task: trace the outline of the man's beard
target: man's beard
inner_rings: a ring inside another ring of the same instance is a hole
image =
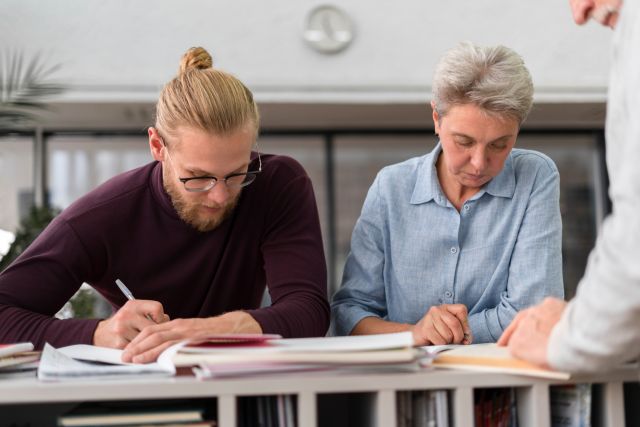
[[[186,200],[180,189],[173,185],[169,184],[171,177],[167,177],[164,181],[164,186],[165,190],[169,195],[174,208],[182,220],[200,232],[206,232],[211,231],[218,227],[223,221],[230,217],[238,202],[241,193],[236,194],[224,206],[212,205],[205,205],[201,203],[194,203]],[[213,216],[202,218],[203,214],[200,211],[203,206],[222,209]],[[225,185],[224,183],[219,185]]]

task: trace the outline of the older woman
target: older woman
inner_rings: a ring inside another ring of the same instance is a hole
[[[332,306],[333,331],[337,334],[370,334],[412,330],[417,345],[496,341],[518,311],[540,301],[546,296],[563,297],[561,258],[561,220],[559,208],[559,174],[553,162],[541,153],[513,148],[521,125],[531,108],[533,87],[530,75],[519,55],[503,46],[483,48],[465,42],[445,54],[436,69],[433,84],[433,123],[440,142],[431,153],[382,169],[371,187],[352,235],[351,250],[345,266],[342,287],[335,295]]]

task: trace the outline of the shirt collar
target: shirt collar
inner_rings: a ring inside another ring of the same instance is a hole
[[[412,204],[419,204],[428,202],[434,200],[442,204],[446,203],[444,194],[441,189],[437,175],[436,162],[442,150],[440,142],[427,156],[426,155],[418,168],[416,180],[410,202]],[[485,192],[495,197],[499,197],[512,198],[515,191],[515,174],[513,165],[511,152],[505,161],[502,171],[490,181],[476,194],[471,199],[476,199],[482,196]]]
[[[515,192],[516,182],[514,167],[513,166],[512,153],[510,153],[506,159],[501,173],[495,177],[482,188],[489,194],[496,197],[512,198]]]
[[[427,155],[423,159],[417,171],[416,181],[410,202],[412,204],[419,204],[428,202],[440,198],[444,201],[444,196],[439,184],[436,167],[435,164],[441,152],[441,146],[439,142],[434,149]]]

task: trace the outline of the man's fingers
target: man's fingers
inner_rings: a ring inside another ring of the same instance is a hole
[[[149,350],[142,353],[136,355],[132,357],[132,363],[150,363],[156,361],[160,354],[165,350],[178,341],[166,341],[164,343],[154,347]]]
[[[519,312],[516,316],[504,331],[496,343],[500,346],[504,346],[508,345],[512,335],[517,328],[526,310],[525,311]]]
[[[149,300],[134,300],[126,302],[128,303],[122,308],[129,307],[135,312],[137,316],[145,318],[151,322],[156,323],[163,323],[165,316],[164,310],[162,304],[157,301]]]

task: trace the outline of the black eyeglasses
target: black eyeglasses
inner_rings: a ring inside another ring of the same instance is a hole
[[[212,176],[206,176],[186,178],[178,178],[183,184],[186,191],[193,192],[205,192],[211,190],[220,181],[224,182],[228,188],[241,188],[249,185],[254,182],[262,167],[260,153],[258,152],[259,169],[255,171],[249,171],[242,173],[233,173],[228,175],[223,178],[219,178]]]
[[[224,182],[227,187],[235,189],[245,187],[254,182],[257,176],[262,170],[262,165],[259,151],[257,151],[257,157],[259,165],[258,170],[239,173],[233,173],[228,175],[223,178],[219,178],[214,176],[202,176],[186,178],[178,178],[180,182],[182,182],[186,191],[191,192],[205,192],[211,190],[220,181]],[[175,174],[175,170],[168,149],[167,154],[170,160]],[[163,139],[162,141],[164,146],[167,147]]]

